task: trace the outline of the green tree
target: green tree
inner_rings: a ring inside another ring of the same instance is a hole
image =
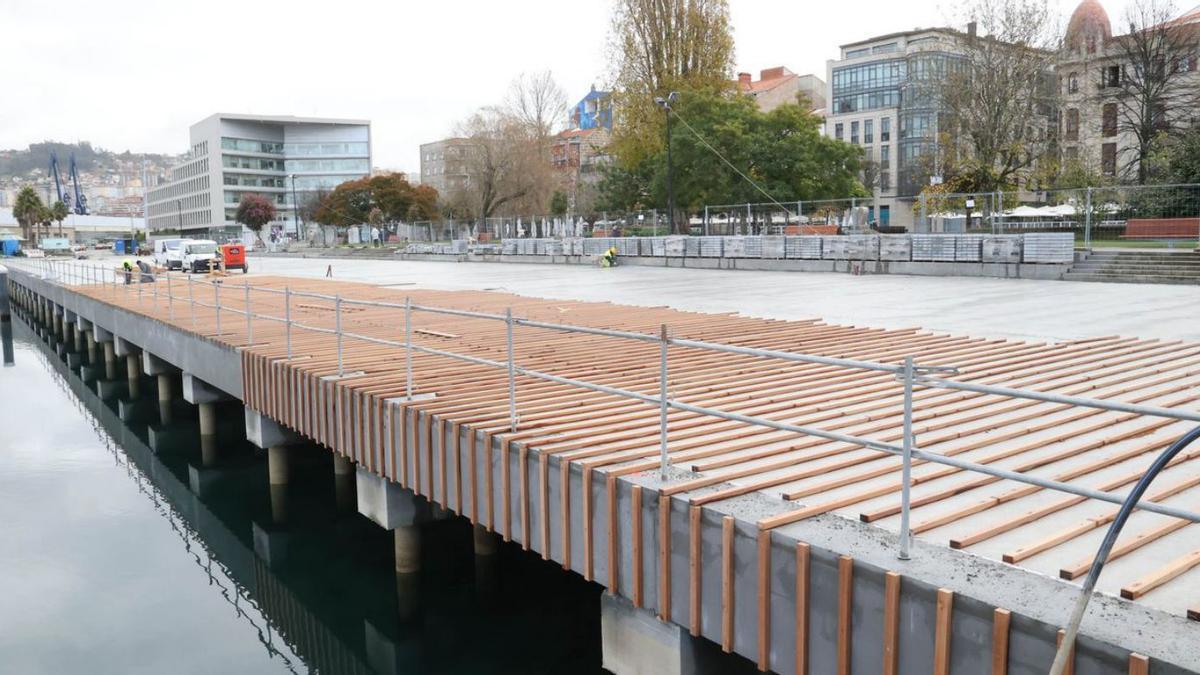
[[[67,206],[61,200],[57,200],[51,207],[52,217],[58,224],[58,234],[62,236],[62,222],[69,216],[70,212]]]
[[[819,120],[798,103],[782,105],[767,113],[761,112],[751,98],[715,93],[694,93],[680,97],[672,114],[678,116],[672,127],[673,179],[676,205],[681,211],[694,212],[706,204],[805,200],[868,195],[858,178],[862,165],[862,153],[858,147],[821,136]],[[602,208],[630,209],[662,206],[666,201],[667,154],[663,148],[632,168],[618,166],[607,169],[600,185]],[[673,222],[687,222],[682,217]]]
[[[550,210],[553,215],[562,215],[566,214],[569,208],[569,204],[567,194],[561,190],[556,190],[553,194],[550,201]]]
[[[276,219],[276,208],[274,202],[267,197],[253,193],[244,193],[240,201],[235,216],[235,221],[243,225],[255,233],[255,236],[259,243],[263,241],[261,235],[262,228]]]
[[[611,151],[624,168],[632,170],[663,147],[663,113],[654,102],[655,96],[665,96],[670,92],[717,92],[730,89],[734,54],[734,43],[727,0],[616,0],[612,19],[610,59],[615,69],[616,90],[613,95],[616,115]]]
[[[12,211],[22,230],[22,237],[32,242],[35,237],[33,228],[40,222],[41,211],[45,207],[40,198],[32,187],[26,186],[21,189],[16,197]]]

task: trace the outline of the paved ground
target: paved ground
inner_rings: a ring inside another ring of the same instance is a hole
[[[620,267],[606,270],[584,266],[357,260],[255,258],[251,265],[256,273],[322,276],[330,264],[337,279],[449,289],[497,289],[539,297],[608,301],[639,305],[664,305],[679,309],[712,312],[739,312],[748,316],[787,319],[819,317],[829,322],[887,328],[916,327],[976,336],[1034,339],[1064,339],[1116,334],[1152,338],[1200,340],[1200,291],[1193,287],[1144,284],[1121,284],[1003,279],[914,277],[895,275],[859,276],[823,273],[767,272]]]

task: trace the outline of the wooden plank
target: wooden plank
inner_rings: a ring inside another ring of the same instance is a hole
[[[1183,556],[1173,559],[1167,564],[1139,578],[1121,589],[1120,593],[1123,598],[1132,600],[1139,598],[1200,564],[1200,549],[1195,549]]]
[[[991,656],[991,669],[992,675],[1007,675],[1008,671],[1009,630],[1011,617],[1011,611],[1001,608],[996,608],[993,613],[992,649]]]
[[[1074,644],[1071,648],[1066,664],[1062,672],[1062,675],[1073,675],[1074,671],[1075,651],[1075,647]],[[1056,649],[1060,648],[1065,637],[1065,630],[1059,629],[1057,633],[1056,642]]]
[[[884,602],[883,629],[883,671],[885,675],[899,675],[899,638],[901,574],[889,571],[885,573]]]
[[[1128,669],[1128,675],[1149,675],[1150,671],[1150,659],[1146,656],[1134,652],[1129,654]]]
[[[642,485],[633,485],[631,491],[631,524],[632,552],[631,558],[632,570],[632,598],[634,606],[639,608],[643,607],[643,571],[644,565],[642,539],[642,523],[643,519],[642,504]]]
[[[804,542],[797,542],[795,558],[795,652],[795,670],[798,675],[808,675],[808,635],[809,613],[810,577],[810,545]]]
[[[659,499],[659,530],[658,534],[659,552],[659,566],[658,589],[659,602],[658,615],[661,620],[668,621],[672,619],[671,604],[672,585],[671,580],[671,500],[669,496],[660,494]]]
[[[689,511],[689,617],[690,632],[694,636],[700,636],[702,629],[702,567],[701,554],[702,550],[701,527],[701,508],[697,506],[690,506]]]
[[[953,606],[953,592],[947,589],[942,588],[937,590],[936,599],[936,611],[934,661],[933,675],[950,675],[951,635],[952,610]]]
[[[731,516],[724,516],[722,520],[722,545],[721,558],[722,580],[722,600],[721,604],[722,618],[721,645],[724,652],[729,653],[733,650],[734,630],[735,599],[734,590],[734,549],[735,519]]]
[[[757,665],[759,670],[764,672],[770,669],[770,642],[771,580],[770,576],[771,562],[771,535],[769,531],[759,531],[757,539],[758,571],[758,592],[757,596],[758,618],[758,658]]]
[[[851,661],[853,578],[853,558],[843,555],[838,558],[838,605],[837,628],[837,666],[839,675],[851,675]]]

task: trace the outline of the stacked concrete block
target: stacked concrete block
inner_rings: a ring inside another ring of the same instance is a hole
[[[700,251],[699,255],[702,257],[722,257],[723,253],[723,237],[717,236],[704,236],[699,238]]]
[[[725,236],[722,243],[723,249],[723,256],[726,258],[746,258],[745,236]]]
[[[1071,263],[1074,259],[1074,234],[1069,232],[1061,233],[1031,233],[1023,235],[1023,261],[1029,263]]]
[[[687,255],[687,244],[690,237],[678,236],[663,237],[663,255],[666,257],[683,257]]]
[[[956,257],[956,242],[955,235],[921,234],[913,234],[912,239],[912,261],[954,262]]]
[[[879,259],[885,261],[908,261],[912,260],[912,239],[910,235],[905,234],[903,235],[880,235],[879,240]]]
[[[807,236],[789,236],[785,237],[785,254],[788,259],[822,259],[822,236],[810,235]]]
[[[847,253],[848,259],[855,260],[878,260],[880,255],[879,241],[879,237],[875,235],[851,235],[846,238]]]
[[[849,260],[849,238],[844,236],[822,236],[821,241],[822,251],[821,255],[822,259],[839,260]]]
[[[761,239],[761,257],[765,259],[781,259],[785,258],[786,252],[786,246],[785,237],[781,236],[763,236]]]
[[[977,262],[981,261],[982,242],[984,235],[976,234],[960,234],[955,237],[955,260],[961,262]]]

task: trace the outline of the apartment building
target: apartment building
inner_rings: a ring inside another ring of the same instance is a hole
[[[782,66],[760,70],[760,79],[754,80],[752,74],[747,72],[738,73],[736,84],[738,91],[753,98],[761,111],[767,112],[785,103],[796,103],[798,95],[803,94],[809,102],[810,110],[819,115],[824,115],[826,104],[826,82],[813,74],[799,75]]]

